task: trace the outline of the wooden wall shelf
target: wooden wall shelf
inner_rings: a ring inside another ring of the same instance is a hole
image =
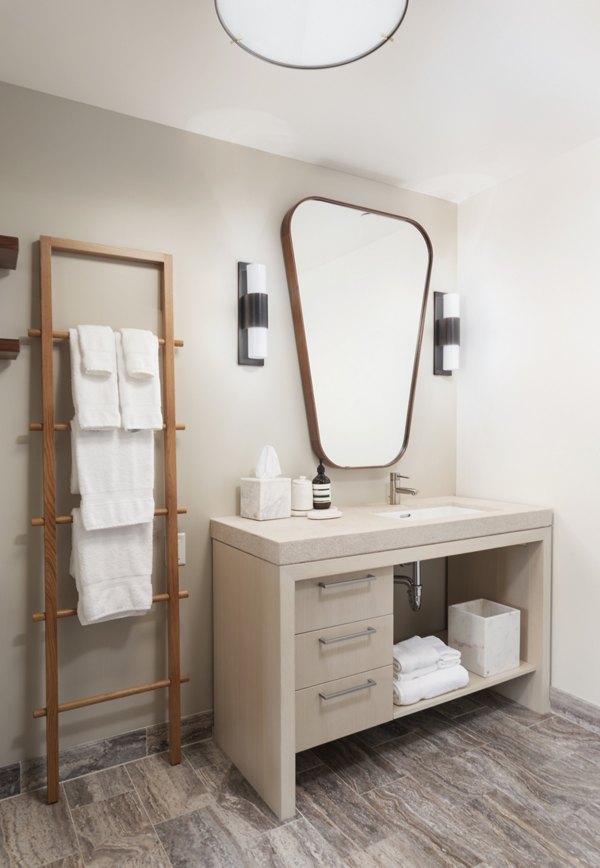
[[[19,339],[14,339],[0,338],[0,360],[13,360],[17,358],[20,350],[20,343]]]
[[[19,239],[16,237],[0,235],[0,268],[13,270],[16,269],[19,247]]]

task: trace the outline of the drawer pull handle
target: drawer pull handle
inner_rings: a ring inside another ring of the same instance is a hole
[[[327,694],[325,693],[319,692],[319,697],[326,701],[376,686],[378,684],[374,679],[368,678],[366,682],[362,684],[344,689],[339,691]]]
[[[376,579],[376,576],[369,574],[363,577],[334,582],[319,582],[319,587],[323,589],[327,589],[343,587],[372,582]]]
[[[377,632],[376,628],[368,627],[365,630],[333,638],[319,638],[318,642],[324,645],[329,645],[347,640],[369,636],[374,634]]]

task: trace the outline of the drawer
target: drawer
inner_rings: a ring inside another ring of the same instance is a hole
[[[296,648],[296,690],[335,679],[388,665],[392,658],[393,634],[393,615],[385,615],[330,628],[325,628],[297,635],[295,640]]]
[[[388,665],[351,676],[296,691],[296,751],[302,751],[315,746],[391,720],[393,715],[392,666]]]
[[[296,583],[295,594],[295,632],[300,633],[393,613],[393,567],[386,567],[304,580]]]

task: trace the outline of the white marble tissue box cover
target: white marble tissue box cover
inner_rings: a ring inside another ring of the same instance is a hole
[[[481,676],[490,676],[518,667],[520,662],[520,610],[483,599],[448,606],[448,645],[461,651],[461,664],[470,671]]]
[[[250,477],[241,479],[240,515],[244,517],[259,520],[266,520],[291,517],[291,478],[278,477],[274,478],[258,478]]]

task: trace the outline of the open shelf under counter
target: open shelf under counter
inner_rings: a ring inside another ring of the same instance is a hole
[[[485,677],[469,672],[469,684],[463,688],[448,692],[435,697],[405,706],[393,706],[393,718],[395,719],[446,703],[462,697],[511,680],[536,671],[536,666],[521,660],[519,667],[491,676]]]

